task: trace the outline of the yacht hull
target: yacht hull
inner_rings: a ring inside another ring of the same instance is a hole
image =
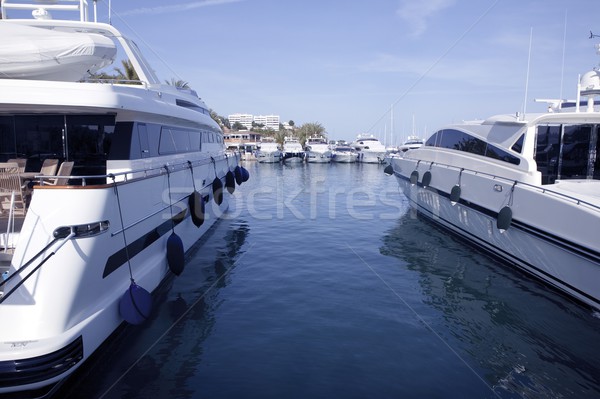
[[[374,152],[362,150],[363,151],[359,151],[358,162],[363,163],[383,163],[384,161],[385,156],[385,152]]]
[[[324,152],[324,153],[312,151],[308,151],[306,154],[306,161],[309,163],[329,163],[331,160],[331,152]]]
[[[259,163],[277,163],[281,161],[282,155],[281,157],[281,152],[274,152],[268,153],[259,151],[256,155],[256,158]]]
[[[392,160],[395,176],[410,204],[420,214],[455,234],[578,300],[596,309],[600,309],[600,287],[597,283],[600,278],[600,249],[594,232],[600,223],[600,212],[594,205],[561,193],[559,184],[554,190],[548,188],[502,179],[494,176],[452,168],[443,165],[419,163],[415,160],[397,158]],[[600,189],[600,181],[583,181],[569,184],[592,184],[591,191]],[[512,215],[507,225],[500,211],[506,207],[510,208]],[[461,186],[460,197],[451,196],[454,185]]]
[[[116,184],[36,188],[22,228],[12,261],[14,265],[24,265],[41,254],[28,270],[22,266],[21,277],[27,276],[39,262],[44,264],[0,305],[0,319],[11,320],[11,328],[0,328],[0,393],[19,391],[23,394],[54,386],[74,372],[124,321],[118,305],[132,282],[151,293],[171,272],[167,258],[168,239],[174,233],[181,238],[184,252],[188,250],[228,208],[229,194],[225,191],[221,205],[216,204],[211,184],[216,174],[224,181],[223,176],[236,166],[224,157],[216,157],[214,165],[206,154],[204,160],[195,160],[200,166],[194,167],[195,186],[206,200],[204,223],[198,228],[192,221],[187,199],[195,188],[187,161],[169,172]],[[84,231],[89,228],[89,232],[52,244],[57,232],[66,227],[69,231]],[[18,279],[4,287],[6,293],[14,287]],[[46,359],[41,365],[37,359]]]

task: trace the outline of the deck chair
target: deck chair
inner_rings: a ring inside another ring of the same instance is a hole
[[[42,184],[46,185],[66,185],[68,182],[75,162],[70,161],[62,162],[56,174],[57,178],[49,179]]]
[[[58,166],[58,159],[53,159],[49,158],[44,160],[40,171],[40,175],[47,176],[51,176],[56,174]]]
[[[19,171],[19,167],[17,163],[0,163],[0,210],[5,211],[10,211],[11,207],[11,200],[13,200],[12,204],[12,208],[15,214],[25,214],[26,208],[25,198]]]
[[[26,158],[13,158],[15,159],[10,159],[6,162],[9,163],[17,163],[19,168],[19,172],[21,173],[25,172],[25,171],[27,160]]]

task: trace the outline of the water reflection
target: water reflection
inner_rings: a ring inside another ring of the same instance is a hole
[[[197,367],[203,356],[203,341],[211,334],[215,321],[214,314],[220,303],[219,291],[227,286],[237,261],[245,252],[244,247],[250,230],[248,224],[243,221],[231,222],[223,221],[217,223],[206,236],[191,249],[186,256],[186,269],[179,278],[170,277],[153,293],[155,306],[151,319],[141,326],[123,325],[114,336],[68,380],[56,397],[65,398],[106,398],[191,397],[196,390],[187,383],[195,376]]]
[[[432,314],[428,316],[430,327],[460,355],[502,397],[590,397],[600,395],[597,377],[600,373],[600,361],[597,356],[600,349],[600,324],[590,311],[553,290],[509,267],[483,255],[413,214],[407,213],[384,237],[380,252],[384,255],[398,258],[407,269],[418,273],[418,280],[424,303]]]

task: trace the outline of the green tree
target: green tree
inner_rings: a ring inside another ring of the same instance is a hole
[[[239,122],[237,121],[231,126],[232,130],[237,131],[242,130],[246,130],[246,127],[242,124]]]
[[[190,89],[189,83],[179,79],[179,80],[172,77],[170,81],[165,80],[166,84],[177,87],[178,88],[186,89]]]
[[[117,67],[113,68],[117,74],[116,78],[117,80],[132,81],[139,81],[140,79],[137,74],[130,60],[123,60],[121,61],[123,68],[123,70]]]
[[[286,133],[284,129],[274,133],[274,138],[276,142],[280,147],[281,148],[283,148],[283,144],[286,136]]]
[[[296,134],[302,146],[304,146],[308,138],[313,136],[317,137],[321,136],[326,139],[325,129],[320,123],[316,122],[306,123],[302,125],[297,129]]]

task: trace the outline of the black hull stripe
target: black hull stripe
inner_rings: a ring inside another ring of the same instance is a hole
[[[600,265],[600,252],[547,232],[513,218],[511,225],[513,227],[547,242],[564,250],[582,257],[590,261]],[[498,211],[491,210],[482,206],[465,200],[461,198],[459,202],[462,206],[467,207],[494,219],[498,219]],[[450,193],[434,188],[430,186],[426,188],[449,200],[450,200]],[[396,176],[410,183],[410,179],[398,174],[395,171]],[[417,183],[420,188],[424,188],[421,182]]]
[[[557,278],[534,265],[514,256],[510,253],[488,242],[481,239],[470,232],[442,217],[434,214],[409,198],[409,199],[425,217],[461,238],[465,239],[485,251],[506,261],[539,278],[543,275],[543,279],[558,288],[565,287],[583,297],[588,299],[591,302],[600,305],[600,301],[596,298],[565,282]],[[559,239],[554,236],[544,233],[533,227],[513,220],[511,225],[527,234],[533,235],[542,240],[559,247],[567,251],[581,256],[598,264],[598,256],[596,251],[588,251],[584,253],[573,250],[573,247],[583,247],[565,240]],[[485,209],[485,212],[480,212],[496,219],[498,213],[466,201],[460,200],[461,205],[468,207],[475,210]],[[449,198],[449,194],[443,192],[429,187],[428,190],[437,191],[441,196]],[[405,180],[410,180],[397,174],[396,175]],[[559,241],[556,241],[547,237],[554,237]],[[419,182],[419,188],[423,186]],[[540,232],[536,234],[535,231]]]
[[[127,254],[131,258],[133,258],[170,231],[173,225],[177,225],[183,221],[187,212],[187,208],[180,212],[151,230],[134,241],[130,243],[128,243],[127,248],[124,247],[108,257],[102,277],[105,278],[119,268],[127,263]]]

